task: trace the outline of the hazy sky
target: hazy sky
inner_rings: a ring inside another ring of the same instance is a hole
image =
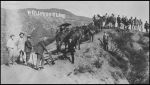
[[[147,20],[149,23],[149,1],[1,1],[1,7],[4,8],[20,9],[25,8],[36,8],[43,9],[56,8],[65,9],[73,13],[74,14],[82,16],[91,17],[95,14],[105,15],[104,14],[106,13],[110,15],[113,13],[117,16],[118,16],[118,14],[122,16],[123,15],[127,16],[129,19],[132,15],[132,17],[137,17],[139,19],[143,19],[141,20],[145,22]]]

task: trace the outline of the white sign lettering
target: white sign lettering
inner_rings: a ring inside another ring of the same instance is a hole
[[[27,14],[28,12],[28,15],[31,15],[41,16],[45,16],[49,17],[47,16],[52,17],[57,17],[66,18],[66,16],[67,15],[58,13],[52,12],[53,13],[43,12],[32,10],[33,11],[28,10]]]

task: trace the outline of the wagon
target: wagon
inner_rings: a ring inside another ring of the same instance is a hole
[[[49,54],[47,53],[43,53],[47,55],[44,56],[46,63],[47,64],[51,65],[55,64],[54,60],[49,52]]]

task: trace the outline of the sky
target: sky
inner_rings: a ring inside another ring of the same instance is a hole
[[[112,13],[116,16],[120,15],[120,16],[124,15],[128,17],[129,19],[132,15],[132,17],[137,17],[138,19],[142,19],[143,22],[148,21],[149,23],[149,1],[1,1],[1,8],[14,9],[34,8],[42,9],[46,9],[55,8],[64,9],[69,11],[76,15],[88,17],[93,17],[93,15],[97,14],[104,15],[106,12],[109,15],[113,14]]]

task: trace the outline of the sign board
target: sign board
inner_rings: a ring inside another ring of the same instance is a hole
[[[29,16],[30,15],[41,16],[54,17],[66,18],[66,15],[64,14],[52,12],[52,13],[47,12],[43,12],[32,10],[33,11],[28,10],[27,12]]]

